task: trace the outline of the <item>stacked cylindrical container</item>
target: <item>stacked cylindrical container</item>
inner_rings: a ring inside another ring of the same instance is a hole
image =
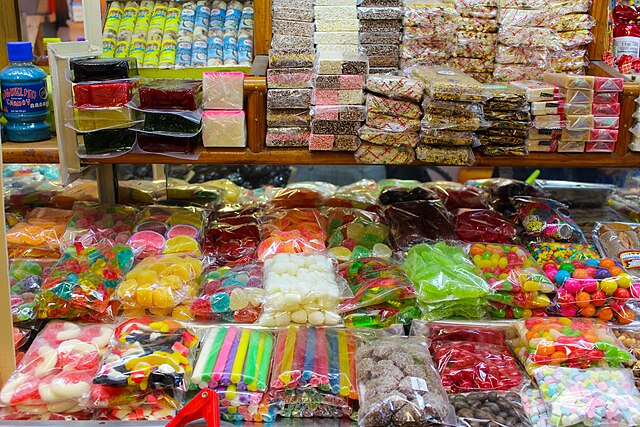
[[[484,85],[490,97],[484,104],[484,118],[488,122],[489,127],[476,133],[480,143],[479,150],[485,155],[528,155],[526,140],[531,125],[530,108],[524,90],[508,84]]]
[[[618,95],[623,89],[623,78],[614,78],[574,75],[559,73],[546,73],[543,78],[546,83],[557,85],[565,98],[564,112],[566,116],[566,126],[561,135],[559,144],[558,151],[580,152],[584,151],[593,152],[613,152],[617,140],[620,116],[620,104],[618,100]]]
[[[401,21],[403,14],[402,0],[365,0],[358,5],[358,16],[361,22],[359,38],[361,45],[361,51],[368,55],[371,74],[386,73],[392,73],[398,70],[399,60],[399,46],[402,38]]]
[[[368,71],[368,61],[366,55],[358,53],[340,52],[323,50],[318,52],[316,63],[314,69],[314,86],[312,98],[313,110],[310,149],[315,150],[353,151],[359,146],[358,130],[365,118],[364,97],[364,85]]]
[[[404,31],[402,43],[400,47],[401,61],[401,69],[417,65],[423,66],[444,64],[453,54],[456,49],[457,41],[457,32],[459,20],[459,15],[452,0],[405,0],[405,6],[403,22]]]
[[[266,145],[270,147],[309,147],[311,118],[312,72],[315,57],[314,38],[314,11],[313,0],[273,0],[272,5],[272,48],[269,52],[269,68],[267,72],[267,128]]]
[[[392,160],[405,158],[411,161],[415,159],[414,149],[418,141],[418,135],[422,113],[420,104],[424,91],[424,84],[418,80],[401,76],[385,75],[369,75],[366,86],[367,90],[367,108],[366,125],[361,128],[359,133],[363,143],[356,154],[356,158],[364,161],[369,158],[374,159],[373,163],[393,163]]]
[[[424,115],[421,126],[420,141],[416,149],[416,155],[418,159],[425,162],[458,165],[473,164],[474,158],[471,147],[477,144],[478,140],[474,132],[487,125],[484,119],[482,102],[486,100],[486,93],[483,85],[461,71],[446,67],[415,67],[412,72],[412,76],[422,81],[425,85],[425,97],[423,103]]]
[[[487,83],[493,81],[493,73],[495,65],[496,47],[498,27],[497,19],[497,5],[496,0],[456,0],[455,6],[457,11],[460,15],[457,36],[458,41],[454,53],[454,57],[450,58],[448,63],[451,67],[459,69],[468,74],[480,82]]]
[[[205,110],[202,115],[203,135],[203,146],[208,147],[246,147],[245,113],[243,109],[243,96],[244,74],[239,72],[205,72],[203,76],[203,106]]]

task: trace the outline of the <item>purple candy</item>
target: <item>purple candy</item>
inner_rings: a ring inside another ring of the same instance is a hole
[[[598,280],[601,280],[610,277],[611,275],[608,269],[604,268],[598,268],[596,271],[594,278]]]

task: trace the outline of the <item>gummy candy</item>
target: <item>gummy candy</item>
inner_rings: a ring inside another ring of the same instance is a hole
[[[44,281],[48,275],[52,266],[57,262],[54,260],[26,260],[19,259],[11,261],[9,269],[9,281],[11,293],[11,307],[13,322],[22,322],[34,319],[36,316],[36,297]]]
[[[454,212],[453,221],[455,228],[455,232],[460,239],[466,242],[480,242],[503,243],[509,243],[515,240],[516,236],[516,230],[500,213],[486,209],[460,209]]]
[[[290,254],[321,251],[325,250],[326,229],[326,221],[318,209],[290,209],[275,211],[265,218],[262,228],[263,239],[258,247],[257,254],[260,259],[265,259],[276,254],[285,253]]]
[[[81,242],[85,246],[92,244],[104,239],[108,239],[114,242],[123,244],[127,243],[133,229],[136,213],[135,208],[120,205],[110,206],[104,206],[97,203],[89,202],[76,202],[73,207],[73,214],[68,224],[62,239],[66,245],[72,244],[77,241]]]
[[[71,211],[48,208],[35,208],[28,213],[24,220],[11,228],[7,233],[7,245],[10,258],[26,257],[33,258],[59,258],[62,246],[61,239],[68,221],[72,215]]]
[[[450,216],[441,201],[424,200],[395,203],[386,207],[384,213],[389,225],[391,236],[396,249],[405,250],[418,243],[445,240],[456,240],[454,229]]]

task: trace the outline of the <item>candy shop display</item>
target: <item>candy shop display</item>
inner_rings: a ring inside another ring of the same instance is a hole
[[[108,239],[116,243],[126,244],[131,235],[136,217],[136,210],[132,207],[120,205],[110,206],[101,205],[97,203],[78,202],[73,205],[73,214],[67,225],[65,232],[62,238],[66,245],[72,244],[75,242],[79,242],[86,246],[96,243],[104,239]]]
[[[536,368],[544,365],[563,366],[574,368],[611,367],[618,367],[620,363],[626,363],[636,360],[615,336],[610,327],[599,321],[593,319],[573,318],[534,317],[516,321],[515,327],[518,335],[510,341],[514,352],[523,364],[530,375]]]
[[[262,219],[262,240],[257,250],[258,258],[263,259],[278,254],[287,254],[310,253],[322,251],[326,248],[325,244],[326,234],[325,220],[318,209],[290,209],[276,211]]]
[[[35,299],[51,270],[51,268],[56,262],[55,260],[37,259],[16,259],[11,260],[8,273],[11,296],[11,310],[12,318],[14,323],[27,321],[35,319],[37,314],[37,307]]]
[[[61,239],[64,233],[67,223],[72,216],[72,212],[67,210],[62,210],[44,207],[32,209],[25,217],[24,220],[11,227],[7,232],[7,245],[10,258],[24,257],[33,258],[59,258],[62,248],[62,243]]]
[[[540,387],[540,391],[548,409],[550,425],[557,426],[592,425],[634,425],[640,423],[640,413],[638,405],[640,401],[640,392],[635,388],[632,374],[629,370],[600,368],[584,369],[568,367],[557,367],[547,366],[536,369],[533,374]]]
[[[82,324],[63,321],[51,321],[37,337],[12,376],[8,378],[0,393],[0,403],[9,411],[7,419],[59,419],[88,419],[87,410],[83,402],[89,395],[94,377],[114,331],[114,327],[106,324]]]
[[[222,418],[229,421],[239,420],[254,421],[272,421],[275,417],[274,410],[261,403],[264,392],[268,390],[272,355],[274,351],[274,337],[271,331],[263,329],[253,329],[231,326],[211,327],[203,338],[198,358],[194,366],[191,381],[191,388],[210,388],[216,391],[220,399],[220,409]]]
[[[160,320],[147,317],[141,317],[128,320],[118,325],[108,350],[93,378],[88,397],[89,406],[100,410],[105,418],[127,420],[139,413],[145,414],[147,419],[166,419],[171,418],[175,410],[179,408],[188,388],[199,338],[192,329],[177,321],[169,319]]]
[[[426,345],[421,337],[383,337],[374,339],[358,347],[356,355],[358,369],[357,374],[360,407],[359,412],[359,425],[368,426],[428,424],[456,425],[454,409],[449,402]]]
[[[328,221],[328,231],[327,244],[329,248],[329,254],[341,261],[372,256],[376,256],[389,258],[392,254],[389,239],[389,228],[383,224],[383,220],[375,213],[355,209],[333,208],[327,208],[324,212]]]

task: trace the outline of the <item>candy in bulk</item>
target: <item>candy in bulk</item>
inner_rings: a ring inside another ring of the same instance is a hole
[[[117,327],[109,349],[93,379],[88,402],[92,408],[101,409],[103,418],[128,420],[133,419],[140,419],[143,414],[146,419],[166,419],[172,416],[186,393],[193,366],[194,352],[200,339],[190,328],[179,322],[171,319],[157,320],[147,317],[142,317],[125,321]]]
[[[516,196],[522,196],[543,197],[543,192],[538,188],[521,181],[502,178],[497,178],[484,181],[478,183],[479,187],[488,193],[488,202],[490,207],[508,217],[516,213],[516,209],[511,199]]]
[[[539,385],[541,393],[547,405],[550,424],[554,426],[574,426],[578,425],[593,426],[627,426],[640,424],[640,392],[635,388],[632,374],[629,370],[621,369],[607,369],[599,368],[583,369],[564,367],[545,366],[534,370],[533,375]]]
[[[298,186],[294,188],[285,188],[277,191],[270,200],[271,205],[280,208],[312,208],[319,207],[323,204],[323,200],[325,196],[329,195],[333,192],[334,186],[327,188],[317,186],[313,183],[308,186]]]
[[[420,102],[424,92],[424,85],[421,81],[401,76],[370,74],[367,78],[366,85],[366,89],[371,92],[383,95],[393,99],[406,100],[416,102]]]
[[[384,214],[388,222],[393,243],[397,249],[405,250],[418,243],[442,240],[456,240],[453,224],[451,222],[451,216],[445,208],[441,201],[425,200],[416,200],[391,204],[385,208]]]
[[[189,308],[189,304],[195,296],[198,280],[202,271],[202,261],[189,256],[161,255],[146,258],[137,264],[125,277],[116,290],[116,296],[121,301],[127,317],[135,317],[149,313],[159,316],[171,316],[185,320],[193,320],[193,314]]]
[[[256,254],[260,241],[260,232],[255,217],[249,216],[246,223],[231,224],[224,219],[210,224],[205,239],[203,250],[204,255],[208,257],[210,261],[218,265],[233,264],[245,262],[250,262],[256,260]]]
[[[33,258],[58,258],[60,254],[62,244],[61,239],[64,233],[65,227],[72,215],[71,211],[48,208],[35,208],[26,215],[25,219],[8,230],[6,235],[9,257],[12,258],[24,257]]]
[[[479,190],[475,188],[467,187],[459,183],[444,181],[437,181],[430,183],[425,183],[426,187],[435,191],[437,195],[443,202],[448,210],[452,212],[458,209],[466,208],[467,209],[484,209],[487,207],[485,195]]]
[[[548,277],[558,285],[557,301],[560,315],[571,316],[597,317],[604,321],[613,320],[623,324],[632,322],[636,314],[626,305],[628,301],[637,300],[640,296],[640,279],[627,273],[610,258],[600,258],[594,248],[585,245],[550,243],[540,243],[532,246],[532,252],[537,261],[542,267]]]
[[[516,321],[517,336],[512,339],[511,343],[515,353],[530,374],[539,366],[544,365],[564,366],[578,368],[603,367],[616,367],[621,363],[629,362],[635,359],[624,347],[607,325],[594,319],[570,318],[547,318],[534,317]]]
[[[640,333],[629,327],[616,327],[612,328],[615,335],[637,360],[640,355]],[[632,370],[635,380],[636,388],[640,387],[640,362],[636,361],[637,362],[629,362],[623,363],[623,366]]]
[[[524,412],[528,418],[532,427],[547,427],[550,423],[546,404],[538,388],[528,387],[521,392],[522,404]]]
[[[413,247],[408,251],[403,267],[409,277],[413,282],[418,295],[418,302],[422,309],[425,320],[436,320],[453,316],[467,318],[482,318],[486,313],[487,306],[486,299],[492,294],[492,290],[485,280],[480,276],[480,272],[473,263],[467,257],[463,248],[442,242],[432,244],[419,244]]]
[[[230,421],[238,420],[253,421],[272,421],[275,416],[273,408],[261,403],[264,392],[267,390],[270,371],[271,355],[274,348],[274,338],[270,330],[242,328],[231,326],[222,326],[209,329],[202,342],[199,356],[193,370],[191,381],[192,388],[212,388],[219,394],[222,419]]]
[[[456,425],[454,409],[449,403],[447,396],[433,363],[427,345],[421,337],[385,337],[376,339],[359,346],[356,353],[358,364],[357,379],[360,406],[358,420],[360,426],[366,427],[426,425],[435,424]]]
[[[355,159],[357,163],[372,164],[400,164],[412,164],[415,160],[415,151],[410,147],[401,145],[392,147],[366,143],[362,143],[355,152]],[[417,141],[412,144],[415,145]]]
[[[165,79],[155,79],[141,84],[139,88],[139,107],[144,110],[179,110],[194,111],[198,109],[202,102],[202,82],[198,81]]]
[[[390,257],[392,253],[389,240],[389,230],[386,225],[382,224],[382,219],[375,213],[355,209],[333,208],[327,208],[324,212],[328,221],[328,238],[329,254],[341,261],[372,256]]]
[[[358,393],[356,386],[356,354],[357,338],[349,329],[297,326],[279,329],[275,342],[272,370],[267,397],[268,401],[279,406],[279,414],[286,417],[340,417],[352,415],[352,403],[347,399],[358,399]]]
[[[106,350],[114,330],[110,325],[77,324],[64,321],[53,321],[47,325],[34,341],[14,373],[7,381],[0,392],[0,401],[3,406],[12,407],[8,419],[64,419],[68,416],[72,418],[86,418],[86,407],[82,406],[83,400],[89,396],[93,377],[98,370],[102,357]]]
[[[557,241],[579,243],[584,242],[584,235],[570,215],[568,211],[568,206],[554,200],[542,198],[521,196],[513,198],[513,202],[517,210],[520,222],[525,229],[525,234],[527,238],[533,241]]]
[[[199,296],[194,299],[190,307],[197,319],[222,320],[226,322],[253,323],[257,320],[262,311],[261,307],[264,294],[262,287],[263,272],[261,266],[256,264],[241,264],[231,267],[212,268],[203,275],[199,292]]]
[[[261,260],[276,254],[291,254],[316,252],[324,250],[326,237],[325,226],[325,220],[318,209],[288,209],[286,210],[278,210],[266,216],[262,228],[263,239],[258,248],[257,255]]]
[[[52,267],[56,262],[55,260],[38,260],[16,259],[11,261],[9,268],[9,281],[11,296],[11,310],[13,322],[21,322],[31,320],[36,317],[36,297],[39,292],[44,281],[49,274]]]
[[[516,236],[516,229],[500,213],[486,209],[459,209],[453,212],[453,217],[452,221],[454,225],[456,235],[462,240],[466,242],[475,242],[480,241],[498,243],[509,243],[515,240]]]
[[[484,392],[473,392],[471,393],[449,395],[449,399],[455,410],[459,425],[472,427],[493,426],[530,427],[531,425],[523,409],[522,400],[520,396],[516,393],[508,393],[504,395],[500,395],[496,392],[482,393]]]
[[[325,325],[330,326],[340,323],[341,319],[337,313],[341,290],[336,279],[332,260],[324,255],[309,255],[281,253],[266,260],[264,264],[264,284],[265,298],[263,302],[263,313],[259,320],[259,324],[266,327],[285,326],[291,323],[298,324]]]
[[[622,267],[628,270],[634,270],[640,267],[637,260],[638,257],[637,252],[640,247],[640,231],[638,224],[618,222],[599,222],[595,225],[593,233],[595,242],[603,256],[622,262]]]
[[[377,197],[379,192],[377,183],[374,180],[364,179],[354,183],[338,188],[331,197],[325,200],[325,205],[333,207],[352,208],[365,210],[373,212],[377,212],[379,208],[377,204]],[[335,214],[340,215],[336,210]]]
[[[133,267],[134,255],[129,245],[115,244],[108,241],[102,241],[92,246],[84,247],[78,243],[65,249],[65,253],[57,263],[43,283],[42,288],[36,299],[39,318],[64,318],[68,319],[85,318],[95,321],[105,321],[115,316],[111,302],[111,295],[124,276]]]
[[[68,245],[78,241],[85,246],[92,244],[104,239],[108,239],[116,243],[126,244],[131,235],[136,217],[136,209],[128,206],[117,205],[113,206],[104,206],[97,203],[89,202],[76,202],[73,207],[73,214],[67,226],[62,240]]]

